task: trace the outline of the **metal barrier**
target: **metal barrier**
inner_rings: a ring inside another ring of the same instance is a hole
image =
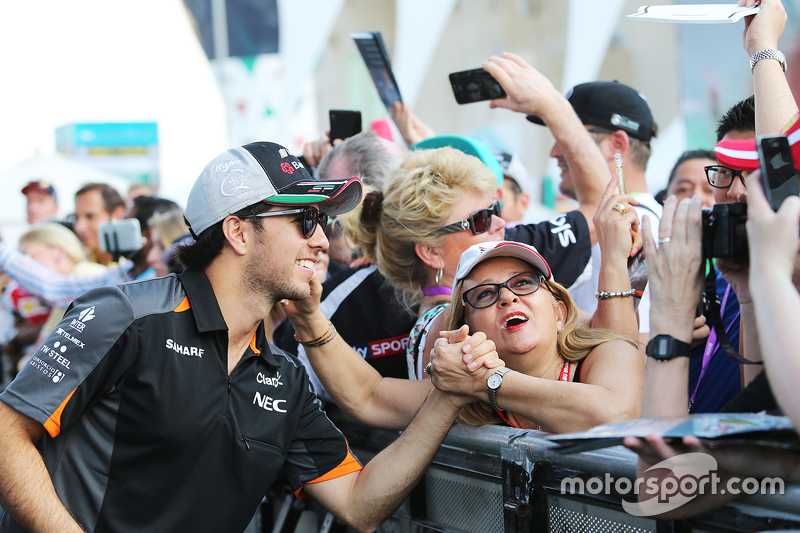
[[[636,455],[621,447],[569,455],[555,453],[553,444],[541,438],[542,433],[492,426],[478,428],[456,425],[450,431],[424,478],[397,512],[381,527],[380,531],[417,533],[432,532],[595,532],[716,532],[725,531],[742,532],[800,528],[800,485],[787,484],[784,495],[747,496],[734,503],[689,520],[669,521],[635,517],[625,512],[621,506],[622,496],[615,492],[611,494],[561,494],[561,479],[577,477],[584,479],[603,477],[608,473],[615,478],[635,479]],[[361,425],[335,411],[330,416],[347,437],[356,456],[364,463],[398,437],[399,432],[378,430]]]

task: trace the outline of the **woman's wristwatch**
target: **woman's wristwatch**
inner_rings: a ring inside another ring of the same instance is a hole
[[[500,409],[496,402],[496,392],[502,384],[503,375],[511,370],[509,367],[501,367],[487,379],[487,391],[490,405],[496,409]]]

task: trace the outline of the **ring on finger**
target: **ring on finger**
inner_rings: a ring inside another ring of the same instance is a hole
[[[626,206],[622,203],[621,202],[616,204],[615,204],[612,209],[618,212],[622,215],[626,214],[628,210]]]
[[[662,237],[664,238],[659,238],[658,243],[659,245],[663,244],[668,243],[672,240],[671,239],[670,237]]]

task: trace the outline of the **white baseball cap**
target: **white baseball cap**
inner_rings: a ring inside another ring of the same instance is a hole
[[[458,282],[466,277],[476,265],[492,257],[513,257],[518,258],[534,266],[544,274],[547,280],[552,280],[552,273],[548,264],[533,246],[518,242],[508,241],[491,241],[473,245],[464,252],[460,258],[453,284],[454,289]]]

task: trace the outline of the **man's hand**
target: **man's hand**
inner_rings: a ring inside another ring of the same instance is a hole
[[[777,49],[779,40],[783,32],[787,19],[787,15],[784,8],[779,0],[739,0],[738,5],[742,7],[752,7],[760,3],[760,11],[755,15],[745,17],[745,26],[742,37],[744,47],[749,56],[766,49]]]
[[[431,353],[431,371],[432,381],[435,387],[443,392],[460,396],[463,406],[479,398],[486,388],[486,380],[495,367],[506,366],[499,358],[493,342],[487,339],[482,331],[469,336],[469,329],[466,325],[455,331],[443,332],[437,340]],[[473,370],[468,370],[466,366],[471,366]]]
[[[317,167],[325,155],[331,150],[333,146],[337,146],[343,142],[341,139],[335,139],[332,145],[329,138],[330,132],[328,129],[323,136],[319,139],[306,144],[303,149],[303,155],[310,166]]]
[[[507,94],[506,98],[491,100],[490,107],[495,108],[500,107],[527,114],[541,115],[558,100],[563,100],[563,96],[559,93],[547,78],[514,53],[503,52],[502,57],[492,56],[481,66],[494,77],[503,88]]]
[[[435,136],[435,132],[426,124],[421,121],[413,112],[409,104],[398,101],[390,109],[393,119],[404,140],[409,147],[424,140]]]

